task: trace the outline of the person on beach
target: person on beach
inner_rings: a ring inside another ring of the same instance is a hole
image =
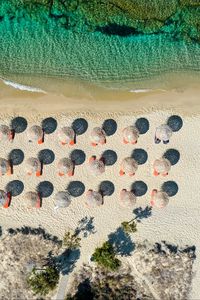
[[[75,143],[75,134],[74,130],[70,127],[65,126],[67,127],[62,127],[58,132],[58,138],[62,145],[66,145],[67,144],[73,146]]]
[[[94,127],[90,134],[91,145],[95,147],[96,146],[100,144],[100,145],[104,145],[106,142],[106,135],[103,129],[99,127],[95,127],[95,129]]]
[[[134,126],[129,126],[125,128],[124,127],[122,134],[123,132],[123,143],[126,144],[130,143],[131,144],[136,144],[138,140],[139,137],[139,133],[138,129]]]
[[[162,208],[166,207],[169,202],[169,198],[166,192],[162,191],[157,191],[159,190],[156,189],[152,190],[151,194],[151,198],[150,202],[151,206],[154,206],[158,208]]]
[[[164,144],[168,144],[173,132],[171,128],[168,125],[164,124],[156,128],[155,137],[155,143],[157,144],[161,142],[161,140]]]
[[[89,168],[93,175],[97,176],[100,175],[105,172],[105,166],[104,162],[102,158],[98,159],[97,160],[96,156],[92,156],[91,158],[90,156],[89,163]]]
[[[138,164],[137,163],[133,158],[129,157],[126,158],[125,157],[121,163],[120,172],[119,171],[120,176],[122,176],[126,174],[128,174],[130,176],[134,176],[138,168]]]
[[[157,159],[154,161],[153,166],[153,171],[154,169],[153,174],[155,176],[157,176],[161,174],[163,176],[167,176],[171,168],[171,164],[169,160],[163,157],[164,158]]]

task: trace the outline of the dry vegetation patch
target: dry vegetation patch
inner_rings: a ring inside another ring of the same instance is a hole
[[[26,227],[19,229],[15,230],[11,229],[3,235],[0,241],[0,259],[1,263],[0,274],[0,292],[2,299],[6,300],[15,299],[38,299],[38,297],[34,296],[27,283],[27,277],[30,273],[34,267],[39,268],[45,264],[46,260],[50,257],[58,255],[61,243],[56,237],[53,237],[48,234],[41,228],[33,229]],[[49,299],[46,296],[45,299]]]
[[[158,245],[158,243],[153,246],[147,243],[136,245],[133,255],[123,259],[123,263],[121,268],[115,272],[111,272],[93,265],[84,265],[80,271],[75,274],[71,287],[70,295],[67,296],[66,300],[85,299],[121,299],[125,300],[148,299],[183,300],[188,299],[192,278],[192,268],[195,255],[195,247],[188,247],[184,249],[178,249],[177,247],[163,243]]]

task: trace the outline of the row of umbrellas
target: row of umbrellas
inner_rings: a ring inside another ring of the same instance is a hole
[[[38,157],[31,157],[26,160],[26,171],[28,175],[35,174],[37,177],[42,175],[44,165],[49,164],[53,162],[55,158],[54,153],[48,149],[44,149],[39,153]],[[141,149],[135,149],[133,152],[131,157],[127,157],[122,160],[120,166],[119,174],[122,176],[126,174],[132,177],[136,172],[139,166],[143,164],[147,161],[148,156],[145,150]],[[88,167],[91,173],[95,176],[97,176],[105,172],[107,166],[112,166],[117,160],[117,154],[111,150],[107,150],[98,158],[95,156],[90,157],[88,163]],[[174,149],[169,149],[164,153],[163,157],[155,160],[153,164],[153,173],[156,177],[160,174],[164,176],[168,175],[169,172],[172,166],[176,164],[180,159],[180,155],[178,151]],[[82,164],[85,160],[85,155],[83,151],[76,149],[78,150],[73,151],[70,157],[66,157],[62,158],[58,161],[57,168],[59,177],[64,175],[73,176],[76,166]],[[24,156],[23,152],[19,149],[16,149],[11,152],[10,159],[0,158],[0,175],[9,175],[13,174],[13,169],[15,165],[19,165],[23,160]]]
[[[150,204],[155,207],[162,208],[166,206],[169,202],[169,198],[174,196],[178,191],[178,186],[175,182],[171,181],[166,181],[162,186],[160,190],[152,189],[151,195]],[[81,196],[85,191],[84,185],[80,182],[72,182],[66,191],[60,191],[56,193],[54,197],[55,209],[68,207],[71,203],[73,198]],[[85,202],[87,206],[92,207],[99,206],[103,205],[105,196],[111,196],[114,192],[114,186],[112,182],[108,181],[105,181],[101,183],[99,190],[95,190],[89,189],[85,194]],[[138,197],[145,195],[148,189],[147,185],[142,181],[137,181],[133,183],[131,190],[122,189],[119,195],[119,204],[123,207],[133,207],[136,203]],[[25,199],[27,202],[29,208],[40,208],[42,204],[42,198],[48,198],[53,192],[53,185],[49,182],[42,182],[40,186],[37,189],[37,191],[28,191],[25,195]],[[8,191],[0,190],[0,205],[7,209],[10,206],[12,197],[19,195],[23,191],[20,182],[18,182],[19,186],[17,186],[17,182],[11,182],[6,189]]]
[[[82,134],[86,131],[88,127],[88,123],[85,119],[79,118],[72,123],[72,126],[64,126],[57,130],[58,139],[62,145],[74,145],[76,142],[77,136]],[[44,142],[45,134],[50,134],[54,132],[57,127],[57,121],[52,118],[48,118],[43,121],[41,125],[34,125],[28,128],[27,135],[29,142],[35,142],[41,144]],[[107,138],[115,133],[117,129],[117,125],[116,121],[112,119],[109,119],[104,122],[102,126],[93,128],[90,133],[90,140],[92,146],[103,145],[106,143]],[[178,116],[172,116],[168,119],[166,124],[163,124],[156,128],[155,135],[155,143],[160,143],[162,140],[164,144],[168,143],[172,135],[172,133],[178,131],[182,127],[183,123],[182,119]],[[136,144],[140,135],[146,133],[149,129],[149,123],[147,119],[143,118],[139,118],[134,125],[131,125],[123,129],[122,133],[122,137],[124,144]],[[12,126],[2,125],[0,127],[0,141],[13,141],[16,133],[21,133],[26,129],[27,125],[27,121],[22,117],[18,117],[12,122]]]

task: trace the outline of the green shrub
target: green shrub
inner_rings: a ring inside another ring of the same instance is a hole
[[[119,259],[116,258],[116,255],[113,247],[107,240],[102,246],[102,247],[97,248],[92,256],[92,260],[96,262],[98,265],[103,267],[109,270],[116,270],[120,267],[121,263]]]
[[[65,233],[63,239],[63,246],[70,250],[74,250],[80,247],[80,244],[81,238],[78,237],[76,233],[68,231],[66,232]]]
[[[55,267],[49,266],[46,268],[41,270],[37,270],[36,268],[33,269],[27,281],[29,286],[32,290],[35,295],[46,295],[51,291],[55,289],[58,283],[59,279],[59,274],[58,270]]]
[[[131,222],[125,222],[127,221],[122,222],[121,225],[123,229],[126,233],[133,233],[137,231],[137,223],[133,220],[129,221]]]

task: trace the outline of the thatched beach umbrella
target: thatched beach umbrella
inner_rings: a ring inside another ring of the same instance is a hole
[[[138,129],[134,126],[129,126],[123,129],[123,142],[126,144],[130,143],[132,144],[136,144],[139,137],[139,133]]]
[[[5,125],[1,125],[0,128],[0,141],[11,141],[12,139],[12,133],[11,129],[7,126]]]
[[[5,158],[0,158],[0,176],[6,175],[4,174],[11,175],[12,173],[11,166],[8,160],[4,159]]]
[[[133,207],[136,203],[136,197],[133,192],[129,191],[128,191],[125,189],[123,189],[120,193],[120,205],[124,207]]]
[[[161,159],[156,159],[154,162],[153,166],[154,172],[153,174],[156,176],[158,176],[160,174],[164,176],[168,175],[168,171],[169,172],[171,168],[171,164],[168,159],[163,158],[159,158]]]
[[[70,127],[65,126],[67,127],[63,127],[58,131],[58,135],[59,141],[60,141],[62,145],[67,145],[65,144],[74,145],[75,143],[75,134],[74,130]]]
[[[74,175],[74,164],[70,158],[63,158],[59,160],[58,164],[58,168],[59,172],[58,175],[61,176],[65,175],[72,176]]]
[[[172,131],[172,130],[168,125],[164,124],[156,128],[155,137],[155,143],[160,143],[162,140],[164,144],[167,144],[169,141],[171,137],[173,132]]]
[[[162,191],[153,190],[151,194],[151,199],[150,203],[151,205],[156,207],[158,208],[162,208],[166,207],[169,202],[169,199],[167,193],[166,193]]]
[[[68,207],[71,203],[71,198],[69,193],[64,191],[59,191],[61,192],[56,193],[55,198],[55,206],[56,210],[58,208],[63,208]]]
[[[5,207],[3,208],[7,208],[8,207],[10,202],[10,198],[9,196],[5,191],[1,190],[0,191],[0,206]]]
[[[30,191],[26,193],[25,196],[26,200],[28,201],[31,208],[33,207],[38,208],[42,207],[41,206],[41,199],[38,193],[36,192],[35,192]]]
[[[106,143],[106,135],[103,129],[99,127],[95,127],[95,129],[94,127],[90,134],[90,138],[92,146],[98,146],[96,145],[100,144],[102,145]]]
[[[41,176],[42,174],[42,168],[40,160],[37,158],[36,158],[30,157],[32,158],[28,158],[26,162],[26,166],[27,174],[29,175],[33,175],[31,174],[36,173],[36,176]]]
[[[100,175],[105,172],[105,167],[104,162],[100,159],[96,159],[95,155],[94,157],[93,155],[89,160],[89,168],[92,174],[96,176],[96,175]]]
[[[132,158],[130,157],[128,157],[124,159],[123,160],[121,163],[120,175],[128,174],[129,176],[133,176],[137,170],[138,169],[138,165],[136,161]]]
[[[27,137],[28,135],[29,142],[38,142],[36,143],[41,144],[43,143],[44,133],[42,127],[38,126],[39,125],[35,125],[31,127],[30,127],[27,132]]]
[[[88,192],[86,194],[86,205],[88,205],[90,207],[99,206],[103,204],[103,199],[102,195],[98,192],[92,190],[88,190]]]

